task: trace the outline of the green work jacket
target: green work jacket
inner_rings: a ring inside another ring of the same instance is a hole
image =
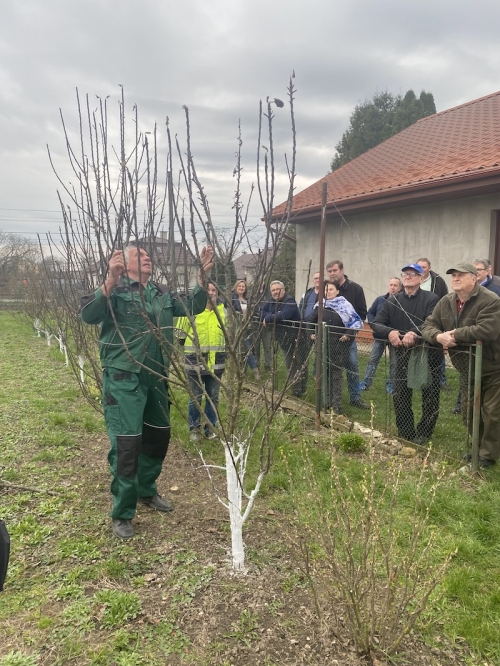
[[[86,323],[100,325],[99,347],[102,366],[116,368],[131,372],[139,372],[149,350],[157,344],[158,331],[161,331],[161,351],[164,367],[166,372],[170,361],[170,351],[173,346],[174,318],[189,315],[193,316],[204,311],[207,298],[206,292],[197,284],[190,296],[183,298],[174,292],[169,291],[165,285],[149,282],[146,288],[126,277],[121,279],[108,298],[103,293],[100,287],[92,294],[81,299],[80,317]]]

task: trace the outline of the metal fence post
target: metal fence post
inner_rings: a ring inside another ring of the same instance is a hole
[[[474,382],[473,420],[472,423],[472,453],[471,468],[473,473],[477,472],[479,464],[479,434],[480,420],[481,398],[481,385],[482,363],[482,341],[477,340],[476,345]]]

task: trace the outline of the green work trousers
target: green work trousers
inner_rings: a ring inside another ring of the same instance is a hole
[[[168,391],[166,377],[161,378],[143,368],[137,373],[106,367],[103,374],[103,400],[105,421],[110,441],[108,459],[112,476],[111,491],[113,499],[112,519],[130,520],[135,516],[137,497],[153,497],[157,492],[156,481],[161,472],[162,464],[167,452],[170,436],[170,429]]]

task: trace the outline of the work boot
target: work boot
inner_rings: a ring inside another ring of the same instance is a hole
[[[133,526],[131,520],[112,519],[112,530],[115,536],[122,540],[126,540],[135,537],[135,531]]]
[[[151,497],[138,497],[138,503],[163,512],[169,512],[173,510],[173,505],[167,500],[163,498],[158,494]]]

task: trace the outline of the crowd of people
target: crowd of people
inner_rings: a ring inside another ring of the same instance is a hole
[[[430,259],[423,257],[402,267],[399,275],[389,278],[387,293],[376,298],[368,310],[363,288],[347,276],[340,260],[330,261],[326,267],[327,279],[322,281],[319,271],[313,274],[312,283],[298,303],[279,280],[270,284],[270,297],[261,304],[257,315],[263,330],[273,328],[273,338],[281,349],[293,393],[300,398],[304,394],[308,375],[308,360],[315,335],[314,327],[318,320],[320,285],[324,284],[322,321],[327,325],[326,407],[340,413],[342,409],[343,372],[345,368],[350,405],[360,409],[370,409],[361,396],[372,386],[379,360],[388,353],[390,369],[386,389],[393,399],[398,437],[422,446],[431,440],[439,413],[441,391],[450,389],[446,381],[445,356],[448,351],[451,362],[460,373],[460,390],[454,412],[459,411],[471,428],[472,390],[471,378],[474,366],[474,346],[478,340],[483,343],[482,388],[479,463],[482,468],[492,467],[500,456],[500,443],[496,434],[500,417],[500,324],[500,279],[493,275],[489,259],[476,259],[472,263],[460,262],[446,271],[451,277],[452,293],[442,277],[431,269]],[[373,343],[363,379],[359,377],[357,334],[366,320],[373,333]],[[421,418],[416,423],[413,408],[413,393],[417,389],[421,394]]]
[[[333,260],[326,265],[326,281],[317,271],[298,304],[279,279],[261,287],[256,302],[249,303],[246,281],[238,280],[234,286],[230,305],[220,298],[217,285],[208,279],[214,261],[212,247],[202,248],[198,286],[185,298],[152,280],[152,263],[147,253],[135,245],[113,253],[104,285],[81,300],[81,318],[86,323],[100,325],[100,356],[103,369],[103,401],[105,421],[110,440],[108,459],[112,478],[112,530],[120,540],[135,536],[132,521],[138,504],[161,511],[172,511],[172,503],[158,494],[156,484],[170,441],[168,378],[175,329],[181,333],[189,391],[188,418],[191,439],[216,438],[219,392],[226,361],[224,329],[229,306],[234,318],[244,317],[251,323],[242,339],[242,361],[260,381],[261,347],[264,351],[264,372],[276,367],[276,348],[281,349],[292,394],[301,398],[306,391],[309,360],[316,335],[320,309],[327,328],[326,408],[342,412],[343,372],[345,368],[350,405],[359,409],[370,409],[361,394],[371,388],[379,361],[387,351],[391,363],[386,388],[393,398],[398,436],[422,446],[431,439],[439,413],[440,392],[446,385],[444,353],[448,351],[451,362],[460,374],[459,406],[466,423],[471,423],[472,399],[470,349],[479,340],[483,346],[479,464],[484,468],[492,467],[500,456],[499,426],[500,422],[500,280],[492,275],[491,261],[484,259],[457,263],[445,272],[451,275],[452,293],[448,293],[446,282],[432,268],[427,257],[401,267],[400,276],[390,277],[387,293],[376,298],[368,310],[363,288],[345,274],[342,260]],[[373,332],[373,345],[362,381],[359,376],[357,337],[366,319]],[[422,392],[422,415],[416,424],[412,407],[414,389]]]

